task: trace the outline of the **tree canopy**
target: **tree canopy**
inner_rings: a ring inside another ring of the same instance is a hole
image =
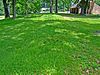
[[[78,3],[80,0],[0,0],[0,14],[4,14],[3,13],[3,6],[5,9],[4,10],[6,10],[5,12],[8,12],[8,15],[10,13],[11,14],[15,13],[12,11],[16,11],[17,14],[21,15],[25,15],[33,13],[40,13],[42,7],[43,9],[43,6],[47,6],[45,7],[50,8],[50,10],[51,14],[54,10],[57,14],[58,10],[61,11],[65,11],[69,10],[70,6],[71,8],[72,3]],[[14,6],[15,7],[13,3],[15,1],[16,3],[16,10],[11,11],[13,10],[11,9],[15,9],[11,6]],[[93,0],[99,5],[100,5],[100,0]],[[85,8],[88,8],[86,7],[88,6],[84,4],[80,4],[83,5],[80,7],[84,7],[84,5],[85,5]],[[80,1],[84,1],[88,2],[91,0],[82,0]],[[9,9],[7,11],[6,8],[7,8]],[[87,4],[89,3],[85,3]],[[4,3],[4,7],[3,5]],[[7,17],[7,14],[6,15]]]
[[[100,0],[95,0],[95,1],[99,6],[100,4]]]

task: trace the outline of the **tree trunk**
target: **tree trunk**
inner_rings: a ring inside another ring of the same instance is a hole
[[[89,0],[86,0],[85,8],[84,9],[84,13],[87,14],[88,13],[87,10],[88,12]]]
[[[90,3],[89,7],[88,14],[91,14],[94,6],[94,0],[91,0]]]
[[[86,10],[85,8],[86,4],[86,1],[85,0],[81,0],[80,5],[81,11],[81,15],[84,15]]]
[[[7,0],[3,0],[4,10],[5,14],[5,18],[10,18],[10,12],[9,1],[7,5]]]
[[[56,8],[55,13],[58,13],[58,0],[56,0],[55,4]]]
[[[13,10],[13,17],[15,20],[16,16],[16,0],[12,0]]]
[[[25,3],[25,16],[29,15],[28,14],[28,9],[27,0]]]
[[[50,13],[53,13],[53,0],[50,0]]]
[[[63,1],[63,13],[65,10],[65,3]]]

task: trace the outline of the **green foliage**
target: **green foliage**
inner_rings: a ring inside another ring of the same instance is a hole
[[[3,7],[2,0],[0,0],[0,15],[3,14]]]
[[[64,10],[68,10],[70,8],[71,4],[71,0],[59,0],[59,4],[58,2],[59,6],[59,8]]]
[[[16,4],[17,10],[17,14],[22,14],[35,13],[39,13],[41,8],[42,8],[42,3],[44,2],[48,3],[48,6],[50,6],[50,0],[22,0],[24,1],[20,0],[17,0],[17,6]],[[63,9],[63,6],[65,10],[66,9],[70,7],[71,0],[59,0],[58,4],[60,9]],[[54,5],[55,3],[55,1],[53,0]],[[64,3],[64,7],[63,5]]]
[[[39,13],[42,7],[43,2],[46,2],[48,5],[49,8],[50,4],[50,0],[15,0],[17,1],[16,6],[17,10],[17,14],[25,15],[23,14],[27,15],[25,14],[35,13]],[[69,10],[70,7],[72,2],[75,3],[79,2],[77,1],[79,0],[58,0],[58,6],[59,10],[63,11],[62,10],[64,11]],[[2,0],[0,0],[0,13],[2,14],[3,13],[3,9]],[[12,5],[12,0],[8,0],[6,1],[10,3],[10,8]],[[100,4],[100,0],[95,0],[95,1],[99,6]],[[54,5],[53,3],[53,9],[55,9],[55,0],[53,0]],[[12,13],[12,7],[11,9],[11,15]]]
[[[95,1],[99,6],[100,4],[100,0],[95,0]]]
[[[40,0],[22,0],[24,1],[20,0],[17,0],[17,5],[16,6],[18,15],[19,14],[25,14],[32,13],[36,13],[40,11]]]

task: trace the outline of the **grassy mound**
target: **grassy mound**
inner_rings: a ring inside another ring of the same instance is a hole
[[[39,14],[41,15],[33,15],[26,17],[20,17],[15,20],[8,19],[6,20],[1,20],[0,23],[0,75],[83,75],[81,74],[86,75],[88,74],[93,75],[99,75],[100,73],[100,36],[97,36],[94,34],[95,32],[100,30],[100,18],[98,17],[80,17],[74,16],[76,17],[70,16],[67,17],[67,16],[44,14],[45,15]]]

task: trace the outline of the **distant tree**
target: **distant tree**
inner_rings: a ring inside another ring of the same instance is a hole
[[[41,6],[41,2],[40,4],[41,0],[16,0],[17,2],[16,1],[16,6],[17,14],[26,15],[30,13],[36,13],[40,12]]]

